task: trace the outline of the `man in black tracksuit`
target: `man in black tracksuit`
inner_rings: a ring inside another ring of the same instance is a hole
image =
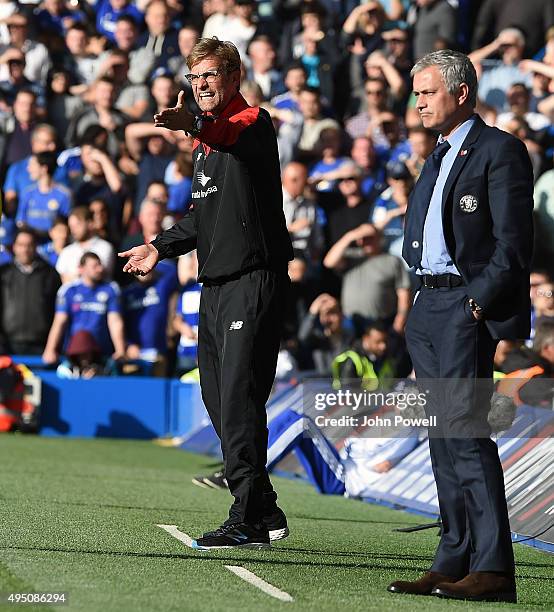
[[[150,243],[119,254],[130,258],[123,270],[138,274],[147,273],[161,258],[174,257],[197,248],[199,267],[198,280],[203,283],[200,307],[198,360],[203,401],[221,441],[227,481],[234,500],[227,520],[222,527],[196,540],[197,548],[216,548],[236,546],[264,547],[269,545],[269,537],[280,539],[288,534],[285,516],[276,505],[276,498],[266,470],[267,434],[265,405],[274,379],[286,295],[289,285],[287,266],[293,255],[284,217],[276,135],[270,116],[264,109],[249,106],[240,93],[240,58],[234,45],[214,39],[201,39],[188,58],[192,88],[203,115],[194,117],[186,109],[181,91],[177,106],[155,116],[156,125],[175,130],[183,129],[196,137],[193,146],[194,171],[192,189],[193,205],[185,217]]]

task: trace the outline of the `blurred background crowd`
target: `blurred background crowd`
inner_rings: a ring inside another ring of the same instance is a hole
[[[192,141],[186,134],[153,127],[152,114],[175,104],[178,92],[185,89],[187,104],[194,108],[185,59],[199,37],[213,36],[236,43],[243,60],[242,93],[249,103],[266,107],[274,120],[279,144],[285,217],[296,255],[289,268],[293,289],[287,305],[277,376],[290,377],[302,372],[367,379],[405,376],[412,370],[402,335],[417,283],[400,256],[408,195],[438,137],[421,126],[411,90],[410,70],[416,60],[433,49],[454,48],[468,53],[479,74],[478,112],[486,122],[511,133],[527,145],[535,173],[536,249],[531,281],[533,333],[526,343],[501,342],[497,356],[498,373],[534,371],[528,378],[551,379],[554,364],[554,0],[347,0],[58,0],[28,1],[0,0],[0,173],[3,201],[0,234],[0,353],[40,355],[68,378],[121,371],[195,377],[199,294],[195,253],[162,264],[146,278],[124,278],[115,253],[150,240],[184,215],[191,203]],[[540,402],[552,404],[551,384],[541,385]]]

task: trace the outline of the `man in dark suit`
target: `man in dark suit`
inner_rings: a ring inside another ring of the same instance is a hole
[[[496,445],[490,438],[487,420],[492,388],[493,357],[498,339],[528,338],[530,329],[529,264],[532,252],[533,175],[529,157],[523,144],[509,134],[488,126],[474,113],[477,85],[475,70],[466,55],[445,49],[425,55],[412,69],[417,106],[424,127],[440,132],[439,143],[427,160],[409,201],[402,255],[421,277],[421,285],[407,323],[406,338],[418,380],[431,390],[426,410],[437,417],[437,431],[430,431],[430,449],[443,527],[441,538],[431,570],[415,582],[399,581],[390,584],[389,591],[480,601],[516,601],[515,570],[502,470]]]

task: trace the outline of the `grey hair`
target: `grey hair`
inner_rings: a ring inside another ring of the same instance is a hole
[[[469,90],[468,101],[472,108],[476,107],[477,99],[477,88],[478,86],[477,75],[474,67],[467,55],[450,49],[445,49],[431,52],[422,57],[413,67],[410,73],[412,77],[417,73],[432,66],[437,66],[448,91],[452,95],[457,94],[462,83],[466,84]]]

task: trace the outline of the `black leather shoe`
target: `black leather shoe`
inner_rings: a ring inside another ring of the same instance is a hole
[[[390,592],[402,594],[425,595],[430,595],[435,586],[440,583],[456,582],[458,578],[449,576],[436,572],[428,571],[422,577],[414,581],[396,581],[390,584],[386,589]]]
[[[464,600],[475,601],[504,602],[517,603],[517,598],[515,581],[513,577],[498,573],[488,572],[472,572],[458,582],[450,583],[445,582],[436,584],[431,593],[437,597]]]

